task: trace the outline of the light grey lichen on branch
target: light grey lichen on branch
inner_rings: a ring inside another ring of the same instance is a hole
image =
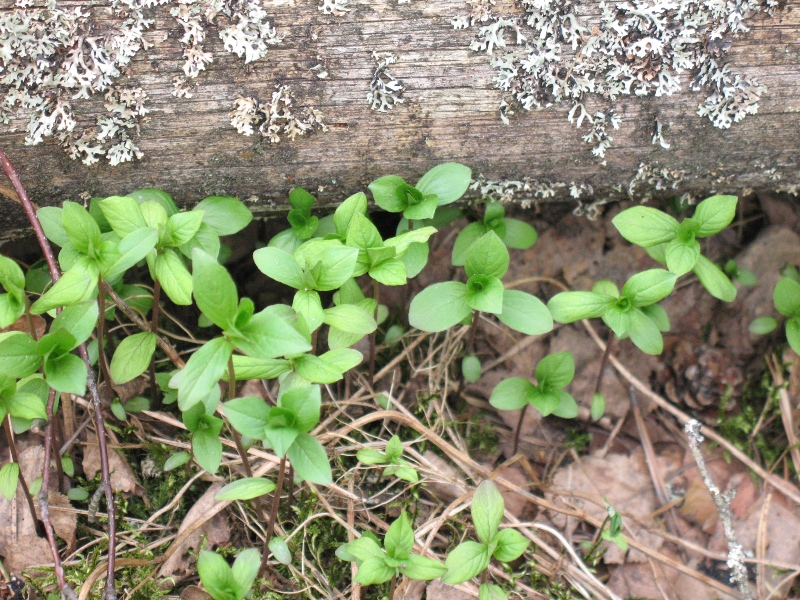
[[[292,110],[293,102],[289,86],[278,86],[269,102],[261,102],[257,98],[238,96],[233,105],[233,109],[230,113],[231,124],[240,133],[248,137],[258,132],[262,139],[272,144],[280,143],[282,133],[292,141],[298,136],[302,136],[315,130],[329,131],[319,110],[312,108],[305,108],[301,116],[296,115]]]
[[[377,64],[370,85],[370,90],[367,96],[367,100],[371,109],[380,112],[386,112],[393,109],[398,104],[403,103],[402,94],[405,88],[404,84],[389,73],[388,67],[396,62],[398,58],[392,55],[383,55],[373,52],[373,58]]]
[[[591,94],[609,103],[622,95],[649,96],[671,95],[681,90],[680,73],[691,73],[690,90],[707,92],[696,113],[706,117],[718,128],[727,128],[758,110],[759,99],[766,90],[758,81],[736,72],[724,59],[736,36],[749,30],[745,22],[760,13],[772,14],[778,7],[778,0],[632,0],[628,2],[600,2],[600,16],[580,13],[581,6],[576,0],[519,0],[523,14],[495,15],[495,0],[469,0],[470,12],[452,19],[454,29],[477,27],[477,35],[471,46],[471,50],[492,55],[491,64],[495,69],[494,86],[505,93],[500,103],[500,116],[506,124],[513,111],[510,101],[525,110],[540,109],[560,103],[572,104],[570,120],[576,119],[578,128],[587,114],[583,104]],[[612,139],[597,127],[605,120],[613,125],[613,118],[604,110],[587,119],[590,129],[584,139],[594,145],[593,154],[602,158]],[[659,126],[655,138],[664,148],[668,147]]]
[[[184,50],[183,76],[175,77],[173,96],[190,98],[193,94],[187,80],[196,78],[214,58],[202,48],[208,24],[216,27],[225,49],[249,62],[265,57],[269,45],[278,44],[281,39],[259,0],[138,0],[113,0],[104,3],[70,6],[47,0],[42,5],[32,6],[31,0],[17,0],[15,7],[0,14],[0,121],[8,125],[13,119],[28,118],[26,145],[37,145],[50,136],[56,138],[69,156],[90,165],[105,157],[112,166],[143,156],[133,140],[147,111],[144,103],[147,97],[140,87],[122,87],[118,81],[136,54],[150,46],[143,35],[153,24],[153,19],[146,16],[145,10],[170,4],[170,13],[184,30],[180,41]],[[102,93],[108,114],[93,117],[78,117],[72,106],[76,100],[87,100]]]

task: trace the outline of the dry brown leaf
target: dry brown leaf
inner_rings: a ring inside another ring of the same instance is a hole
[[[46,330],[47,323],[41,315],[30,315],[31,320],[30,324],[27,317],[24,315],[7,327],[0,328],[0,332],[16,331],[20,331],[24,333],[30,334],[30,326],[32,325],[34,330],[35,336],[37,340],[43,336]]]
[[[51,521],[55,534],[66,542],[71,549],[75,547],[76,539],[77,513],[65,495],[60,493],[55,489],[54,484],[57,480],[57,472],[51,465],[51,472],[50,476],[51,488],[48,492],[48,499]],[[28,483],[43,475],[44,453],[44,448],[39,446],[32,446],[22,451],[19,456],[22,473]],[[34,499],[37,514],[40,514],[38,497]]]
[[[500,487],[500,492],[504,500],[505,508],[511,512],[514,516],[524,521],[533,514],[535,508],[532,503],[515,492],[504,487]],[[530,482],[522,469],[516,466],[512,466],[504,468],[499,471],[498,476],[503,478],[525,490]]]
[[[20,573],[31,566],[51,564],[53,559],[47,541],[37,535],[35,522],[32,518],[20,486],[18,486],[17,493],[10,503],[4,497],[0,497],[0,538],[0,553],[4,558],[4,564],[12,572]],[[56,535],[65,540],[70,548],[74,547],[77,516],[66,497],[51,488],[48,493],[51,521]],[[44,459],[44,449],[39,446],[31,446],[21,451],[19,457],[21,473],[28,483],[42,475]],[[56,475],[55,470],[51,469],[51,482],[55,480]],[[34,499],[36,507],[38,512],[38,499]]]
[[[212,597],[200,587],[195,585],[192,585],[187,587],[182,591],[180,596],[181,600],[212,600]]]
[[[191,558],[186,556],[187,551],[197,549],[203,536],[207,538],[209,549],[228,542],[230,538],[230,531],[227,517],[224,511],[206,522],[180,545],[163,565],[159,571],[159,577],[166,577],[174,574],[187,572]],[[191,525],[202,518],[216,503],[215,496],[223,486],[223,482],[218,482],[211,485],[206,491],[189,510],[183,520],[178,530],[178,536]]]
[[[141,496],[145,489],[139,485],[132,470],[124,456],[115,449],[109,448],[109,459],[110,481],[112,489],[116,492],[132,493]],[[83,461],[83,469],[87,479],[93,479],[101,468],[99,445],[89,442],[85,447]]]
[[[424,453],[423,457],[431,467],[424,474],[423,486],[426,490],[441,501],[447,504],[467,493],[469,489],[464,482],[463,477],[451,466],[443,459],[429,450]]]
[[[457,587],[445,584],[438,580],[435,580],[427,585],[427,592],[426,596],[427,600],[473,600],[474,596],[457,588]]]
[[[395,596],[399,600],[421,600],[426,590],[427,582],[414,580],[405,579],[401,587],[399,587]]]
[[[112,384],[111,387],[122,403],[124,403],[134,397],[139,396],[149,387],[149,379],[143,375],[122,384]]]
[[[556,472],[552,486],[560,492],[565,492],[564,499],[572,505],[581,508],[596,519],[602,521],[607,514],[604,504],[604,498],[616,509],[642,519],[659,507],[651,480],[641,451],[629,455],[609,453],[603,459],[593,455],[581,458],[580,462],[563,467]],[[658,550],[663,542],[661,537],[638,528],[623,517],[623,532],[626,536],[631,535],[651,549]],[[555,514],[552,521],[571,534],[579,523],[573,518]],[[605,563],[623,563],[626,555],[611,543],[604,557]],[[642,562],[646,556],[632,548],[628,555],[627,561]],[[570,497],[570,493],[591,498],[593,502]],[[547,497],[553,502],[555,496],[550,492]]]

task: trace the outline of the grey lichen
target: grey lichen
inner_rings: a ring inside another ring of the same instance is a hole
[[[494,14],[494,0],[469,0],[470,12],[452,19],[452,26],[457,29],[478,26],[476,38],[470,46],[473,51],[492,54],[491,63],[495,69],[494,86],[504,92],[499,114],[506,124],[511,111],[509,99],[525,110],[541,109],[557,104],[570,105],[570,121],[576,121],[579,128],[585,119],[590,129],[583,139],[594,145],[593,153],[602,159],[612,140],[606,126],[617,127],[618,123],[608,110],[592,110],[594,117],[584,108],[590,94],[610,103],[622,95],[649,96],[671,95],[681,90],[680,74],[688,71],[693,74],[689,84],[691,90],[707,92],[697,114],[707,117],[716,127],[725,128],[758,110],[758,103],[766,88],[759,82],[735,71],[724,59],[734,38],[748,29],[745,22],[760,12],[770,14],[778,7],[778,0],[634,0],[599,4],[600,14],[590,14],[575,0],[516,0],[524,12],[514,15]],[[664,147],[668,147],[658,129],[655,140]]]
[[[184,30],[180,39],[184,56],[183,75],[175,78],[173,96],[191,98],[192,90],[188,82],[199,75],[214,58],[203,49],[207,24],[215,25],[226,50],[250,62],[265,57],[268,46],[282,41],[259,0],[113,0],[78,6],[63,0],[17,0],[15,7],[0,12],[0,121],[6,124],[23,119],[28,120],[25,144],[36,146],[50,136],[58,140],[68,155],[90,165],[96,163],[104,156],[112,166],[142,157],[142,153],[133,140],[144,120],[146,95],[140,88],[119,86],[118,82],[136,54],[150,46],[143,35],[154,23],[151,9],[168,5],[170,13]],[[103,95],[106,114],[92,117],[85,110],[73,111],[75,101],[88,100],[99,94]]]
[[[342,16],[350,10],[347,6],[349,0],[322,0],[322,2],[318,8],[323,14],[331,14],[335,16]]]
[[[402,94],[405,88],[404,84],[391,75],[388,70],[389,66],[397,61],[397,57],[392,55],[383,55],[373,52],[373,57],[377,64],[370,85],[370,90],[367,96],[367,100],[372,110],[376,110],[380,112],[386,112],[393,109],[398,104],[403,103]]]
[[[236,128],[238,132],[246,136],[250,136],[258,132],[263,139],[272,145],[280,142],[282,133],[292,141],[298,136],[302,136],[315,130],[328,131],[321,114],[318,110],[311,108],[304,109],[302,117],[295,115],[292,111],[292,98],[289,86],[279,86],[273,94],[270,102],[261,102],[256,98],[240,96],[234,101],[233,110],[228,114],[231,118],[231,125]]]
[[[490,200],[505,203],[517,203],[523,208],[529,208],[540,200],[554,197],[568,184],[561,182],[554,182],[547,180],[539,180],[529,177],[513,180],[499,180],[487,179],[481,173],[470,183],[470,189],[479,192],[481,200]],[[577,184],[573,182],[573,186],[586,186],[582,183]],[[587,186],[590,191],[592,186]]]

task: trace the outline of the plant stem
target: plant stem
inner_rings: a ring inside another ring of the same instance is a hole
[[[113,491],[110,481],[110,472],[106,432],[102,410],[102,402],[97,387],[97,381],[88,356],[86,345],[82,344],[79,348],[79,352],[87,368],[87,386],[91,396],[97,437],[100,451],[101,471],[101,481],[104,488],[107,506],[109,546],[106,584],[103,596],[103,600],[116,600],[116,592],[114,584],[116,535],[115,505]]]
[[[396,590],[397,576],[395,572],[392,577],[390,585],[389,595],[388,596],[389,600],[393,600]]]
[[[603,382],[605,369],[613,346],[616,339],[614,332],[610,330],[609,335],[607,340],[605,349],[601,358],[601,362],[596,382],[594,394],[601,393],[602,384]]]
[[[521,429],[523,422],[525,414],[530,404],[526,404],[521,410],[519,420],[515,431],[513,447],[512,456],[514,456],[517,454],[519,442],[521,434]]]
[[[150,382],[151,410],[158,410],[160,407],[160,397],[158,391],[158,386],[156,381],[155,360],[155,356],[152,356],[150,362],[148,371]],[[158,326],[160,314],[160,297],[161,287],[160,283],[157,279],[154,284],[152,314],[150,324],[150,330],[157,335]]]
[[[281,458],[278,470],[278,477],[272,505],[267,526],[267,530],[264,545],[264,549],[259,570],[259,577],[263,576],[266,569],[269,551],[268,545],[274,532],[274,528],[277,517],[284,480],[284,476],[286,468],[286,455]]]
[[[106,282],[102,281],[100,283],[101,291],[109,296],[120,310],[142,331],[147,332],[151,331],[151,327],[134,311],[126,303]],[[176,367],[180,369],[184,367],[186,363],[171,344],[161,336],[157,336],[157,344]]]
[[[45,534],[42,523],[36,514],[34,503],[28,486],[21,470],[19,471],[18,480],[21,486],[29,508],[32,519],[36,526],[37,533],[40,537]],[[9,446],[12,461],[21,467],[17,450],[10,422],[11,416],[7,415],[3,422],[3,426],[6,439]]]
[[[105,294],[101,291],[98,295],[98,302],[99,314],[97,326],[98,358],[99,367],[104,381],[109,387],[112,382],[105,352],[104,345],[105,314],[106,310],[105,299]]]
[[[54,568],[62,598],[77,599],[76,593],[67,584],[52,523],[49,514],[49,501],[48,497],[50,473],[50,465],[52,453],[52,439],[53,415],[55,399],[55,390],[50,388],[46,408],[48,423],[45,433],[44,448],[44,464],[41,490],[39,494],[40,511],[46,535],[54,561]]]
[[[376,351],[376,335],[377,329],[371,333],[369,339],[369,379],[368,379],[370,388],[373,387],[374,380]],[[377,323],[380,298],[380,285],[378,281],[373,280],[373,297],[376,301],[375,318]]]

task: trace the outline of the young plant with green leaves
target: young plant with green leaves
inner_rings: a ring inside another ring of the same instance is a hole
[[[54,319],[48,332],[37,341],[28,334],[16,331],[0,333],[0,375],[16,379],[28,377],[42,367],[46,382],[50,387],[60,392],[82,395],[86,392],[87,375],[86,364],[73,351],[90,337],[96,324],[99,312],[96,303],[90,301],[68,306]]]
[[[250,593],[259,570],[260,558],[257,550],[252,548],[243,551],[237,556],[231,568],[222,556],[210,551],[202,551],[198,559],[197,568],[203,587],[214,600],[244,600]]]
[[[773,300],[775,308],[782,316],[786,317],[785,328],[786,337],[790,346],[796,353],[800,354],[800,275],[794,266],[788,265],[781,270],[782,276],[776,285],[773,292]],[[753,333],[760,335],[770,333],[778,327],[778,321],[774,317],[766,316],[755,319],[750,325],[749,330]]]
[[[113,196],[100,201],[98,205],[113,232],[122,239],[136,233],[144,238],[146,231],[148,249],[145,256],[152,279],[157,282],[172,301],[179,305],[190,305],[192,300],[192,279],[183,257],[191,259],[193,250],[199,249],[216,259],[221,249],[219,236],[235,234],[249,224],[253,215],[240,201],[232,197],[214,196],[204,199],[191,211],[179,212],[171,197],[160,190],[142,190],[127,196]],[[154,233],[156,242],[149,245]],[[140,252],[146,247],[139,245]]]
[[[661,354],[663,347],[663,340],[661,332],[669,330],[669,320],[665,311],[656,304],[670,294],[674,288],[677,275],[662,269],[651,269],[634,275],[628,279],[620,292],[613,282],[603,280],[596,283],[591,291],[573,291],[560,293],[551,298],[547,305],[555,321],[562,323],[571,323],[584,319],[600,317],[618,339],[629,337],[634,344],[647,354]]]
[[[736,289],[726,275],[702,254],[698,238],[705,238],[720,232],[731,223],[736,214],[737,196],[716,195],[708,198],[698,204],[692,217],[679,221],[664,212],[648,206],[635,206],[621,212],[612,221],[622,236],[632,243],[645,248],[653,259],[666,266],[669,271],[681,277],[692,270],[711,295],[725,301],[732,301],[736,295]]]
[[[303,317],[310,331],[314,332],[323,324],[330,326],[334,339],[347,340],[345,345],[336,344],[330,348],[350,346],[366,335],[375,331],[377,324],[371,313],[357,304],[343,304],[323,309],[319,292],[337,290],[352,278],[355,270],[358,253],[357,249],[343,245],[337,240],[314,239],[303,244],[292,255],[279,248],[267,247],[255,251],[253,257],[259,270],[271,278],[297,290],[291,307]]]
[[[490,396],[490,404],[500,410],[522,410],[514,436],[513,454],[516,454],[523,419],[528,406],[533,406],[544,416],[553,415],[567,419],[575,418],[578,414],[578,406],[575,400],[565,389],[573,380],[575,370],[572,352],[561,352],[544,357],[536,366],[535,375],[537,383],[533,383],[526,378],[517,377],[504,380],[495,387]]]
[[[503,287],[502,278],[508,270],[510,258],[507,248],[494,231],[488,231],[470,246],[465,262],[465,269],[468,279],[466,283],[455,281],[438,283],[427,287],[413,299],[409,308],[409,324],[424,331],[435,332],[443,331],[468,319],[474,310],[496,315],[499,320],[510,328],[528,335],[538,335],[551,331],[553,324],[552,318],[546,306],[536,296],[517,290],[508,290]]]
[[[7,257],[0,255],[0,285],[5,292],[0,295],[0,328],[5,328],[11,325],[24,314],[29,302],[25,291],[26,283],[24,273],[17,263]]]
[[[402,458],[403,452],[403,446],[399,436],[395,435],[386,443],[385,452],[381,452],[372,448],[362,448],[356,454],[358,461],[366,465],[386,465],[382,473],[382,477],[395,476],[399,479],[413,483],[417,483],[419,480],[418,472],[410,464],[410,463]]]
[[[282,459],[288,457],[297,475],[304,480],[323,485],[329,484],[332,480],[332,475],[326,452],[321,445],[310,433],[320,420],[321,396],[319,385],[286,388],[279,396],[277,406],[271,407],[261,398],[253,397],[236,398],[223,404],[224,413],[234,428],[243,435],[256,440],[261,440]]]
[[[489,231],[494,231],[508,248],[525,250],[533,246],[538,239],[538,235],[534,227],[520,220],[506,217],[504,205],[493,201],[488,201],[485,207],[483,220],[470,223],[460,231],[454,243],[451,262],[455,266],[464,266],[468,250],[473,243]]]
[[[529,541],[517,531],[513,529],[499,529],[505,510],[503,497],[491,481],[483,481],[473,494],[471,516],[479,542],[469,540],[462,542],[448,554],[445,563],[446,573],[440,578],[444,583],[455,585],[468,581],[485,571],[493,558],[501,562],[508,563],[520,557],[529,545]],[[486,583],[482,577],[479,593],[481,599],[504,600],[508,597],[498,585]]]
[[[433,218],[437,207],[450,204],[461,198],[468,188],[471,180],[471,169],[459,163],[444,163],[434,167],[424,174],[414,187],[395,175],[381,177],[370,184],[369,188],[377,205],[388,212],[400,213],[409,221]]]
[[[413,530],[407,514],[404,510],[398,519],[394,521],[387,531],[382,548],[377,538],[369,532],[339,548],[335,554],[342,560],[358,563],[358,570],[354,581],[367,586],[392,581],[388,600],[393,600],[398,576],[403,575],[411,579],[425,581],[432,580],[444,574],[446,569],[439,561],[412,553],[415,540]]]
[[[317,231],[320,219],[311,214],[311,209],[317,199],[304,189],[296,186],[289,191],[289,202],[292,208],[287,215],[287,219],[290,225],[289,229],[280,232],[269,241],[268,246],[281,249],[291,254],[306,240],[313,236]]]
[[[622,518],[619,512],[611,505],[606,501],[607,516],[605,522],[605,526],[601,528],[601,538],[614,544],[623,552],[627,551],[628,547],[628,543],[622,532]]]

